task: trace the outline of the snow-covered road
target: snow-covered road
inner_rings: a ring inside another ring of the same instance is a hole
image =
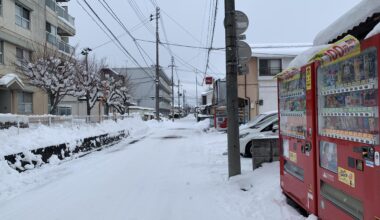
[[[226,149],[226,135],[215,132],[202,132],[202,124],[196,124],[193,119],[184,119],[176,123],[166,122],[158,123],[150,122],[139,140],[132,144],[127,144],[132,140],[126,140],[113,147],[76,160],[69,161],[58,165],[50,165],[21,174],[9,171],[1,173],[5,166],[0,166],[0,177],[10,179],[0,181],[0,220],[34,219],[45,220],[61,219],[100,220],[205,220],[215,219],[220,220],[243,219],[305,219],[286,204],[279,188],[278,163],[267,164],[253,173],[250,169],[251,165],[248,159],[242,159],[243,175],[227,181],[227,157],[223,154]],[[241,188],[248,190],[243,192]]]

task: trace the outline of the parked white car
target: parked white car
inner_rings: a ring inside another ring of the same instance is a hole
[[[247,128],[248,128],[266,119],[270,117],[278,114],[278,111],[276,110],[274,111],[270,111],[258,114],[258,115],[251,120],[245,124],[240,125],[239,129],[241,130]]]
[[[278,138],[278,117],[277,113],[269,116],[255,124],[239,129],[240,153],[245,157],[252,157],[251,152],[252,140],[259,139],[269,139]]]

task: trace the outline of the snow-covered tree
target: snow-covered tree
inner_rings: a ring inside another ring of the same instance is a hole
[[[39,88],[48,94],[50,105],[49,114],[56,114],[57,107],[64,97],[64,96],[73,94],[74,90],[74,80],[76,73],[77,60],[72,56],[64,56],[59,52],[45,47],[44,51],[35,54],[31,61],[24,60],[17,64],[18,68],[24,76],[28,79],[28,83]]]
[[[111,75],[106,73],[110,69],[104,69],[103,72],[102,86],[103,90],[102,95],[103,100],[106,107],[105,110],[105,114],[109,114],[109,107],[115,108],[120,114],[124,114],[130,102],[131,97],[130,94],[132,86],[130,82],[129,77],[125,76],[117,75]]]
[[[75,96],[82,98],[86,101],[87,115],[91,115],[91,111],[97,102],[100,95],[102,84],[101,86],[100,74],[100,70],[106,66],[104,59],[99,61],[94,57],[87,61],[83,60],[79,66],[78,64],[75,79]]]

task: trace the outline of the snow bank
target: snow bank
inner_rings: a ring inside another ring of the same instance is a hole
[[[323,45],[334,39],[344,33],[363,22],[369,17],[376,13],[380,12],[380,0],[363,0],[353,8],[347,12],[326,28],[317,34],[314,40],[314,45]]]
[[[315,46],[310,48],[306,50],[302,53],[300,54],[291,61],[288,66],[294,68],[299,68],[307,64],[314,55],[320,51],[329,47],[331,45],[318,45],[320,46]]]
[[[3,156],[16,153],[23,152],[38,148],[65,143],[75,146],[76,141],[84,138],[109,133],[117,132],[121,130],[127,130],[132,134],[142,134],[141,129],[146,128],[142,120],[138,118],[127,118],[123,120],[119,120],[116,122],[112,120],[108,120],[94,126],[86,124],[80,126],[68,127],[64,127],[63,125],[59,125],[50,127],[43,125],[39,125],[33,128],[18,129],[14,127],[4,130],[0,130],[0,153],[0,157]]]
[[[375,35],[380,33],[380,21],[368,34],[365,38],[366,39],[367,39]]]

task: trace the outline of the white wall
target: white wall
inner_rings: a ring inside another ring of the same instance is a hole
[[[277,99],[277,80],[270,76],[259,77],[261,76],[258,77],[259,89],[259,99],[263,99],[263,105],[259,107],[259,113],[262,113],[268,111],[277,110],[278,106]],[[286,69],[293,58],[291,57],[285,57],[287,58],[282,58],[282,70]]]

